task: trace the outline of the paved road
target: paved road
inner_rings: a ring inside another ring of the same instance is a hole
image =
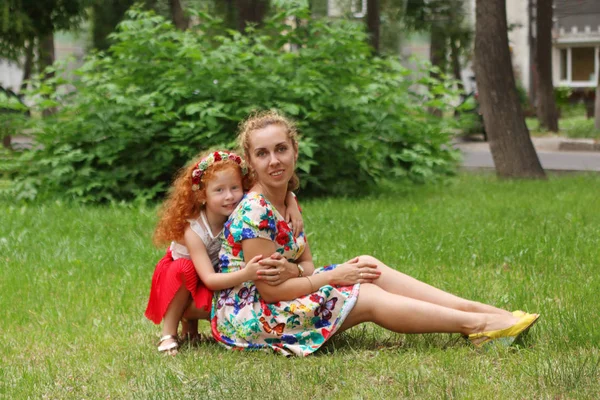
[[[557,171],[595,171],[600,172],[600,151],[560,151],[561,143],[566,142],[573,145],[590,143],[590,139],[574,140],[569,140],[558,137],[544,137],[542,138],[533,138],[534,147],[535,146],[543,168],[546,170]],[[462,151],[464,160],[462,166],[468,169],[493,169],[494,165],[488,143],[481,141],[468,141],[457,141],[454,145]],[[30,138],[25,137],[14,137],[12,143],[15,148],[25,148],[31,146]]]
[[[600,152],[592,151],[563,151],[559,149],[561,144],[566,139],[550,137],[552,138],[534,138],[533,141],[542,165],[545,170],[564,171],[595,171],[600,172]],[[472,141],[461,141],[454,144],[458,148],[463,152],[463,167],[468,169],[479,168],[494,168],[493,160],[490,152],[488,143]]]

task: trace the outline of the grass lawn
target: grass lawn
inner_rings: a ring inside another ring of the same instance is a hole
[[[176,358],[158,355],[155,342],[161,330],[143,317],[153,268],[163,252],[152,247],[150,238],[156,218],[152,208],[74,206],[60,203],[24,206],[0,202],[0,328],[0,398],[13,399],[36,398],[60,399],[183,398],[468,398],[528,399],[533,398],[596,398],[600,392],[600,203],[598,199],[600,175],[573,175],[553,177],[548,181],[498,181],[491,175],[463,175],[443,187],[419,187],[364,199],[317,199],[303,203],[309,238],[317,264],[340,262],[362,253],[370,253],[400,270],[453,293],[508,308],[540,312],[543,316],[520,347],[474,350],[457,335],[438,334],[420,335],[393,334],[368,323],[333,339],[325,349],[307,358],[286,358],[268,353],[229,352],[212,342],[182,350]],[[202,332],[209,333],[208,323],[201,323]]]

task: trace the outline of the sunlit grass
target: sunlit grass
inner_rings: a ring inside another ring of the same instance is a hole
[[[302,202],[312,250],[318,264],[340,262],[362,253],[371,254],[402,271],[451,292],[508,308],[541,312],[543,316],[519,348],[478,351],[468,346],[458,335],[398,335],[366,324],[334,339],[325,349],[310,357],[287,359],[267,353],[231,353],[211,342],[183,350],[176,358],[158,356],[155,345],[160,329],[143,317],[153,268],[162,251],[152,247],[150,238],[156,218],[152,208],[84,207],[58,203],[25,206],[0,202],[0,337],[4,348],[0,355],[0,398],[144,398],[507,398],[595,398],[600,390],[600,302],[600,206],[598,200],[600,175],[555,176],[548,181],[498,181],[490,176],[468,175],[440,187],[420,187],[359,199],[321,199]],[[201,324],[202,331],[209,335],[208,323]]]

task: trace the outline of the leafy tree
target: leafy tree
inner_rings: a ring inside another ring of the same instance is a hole
[[[51,102],[40,103],[38,109],[60,104],[60,111],[51,119],[32,121],[38,146],[22,155],[14,189],[17,196],[25,197],[62,194],[80,201],[111,201],[155,198],[165,192],[174,171],[198,151],[214,146],[228,147],[233,144],[238,123],[254,109],[279,109],[297,121],[302,135],[299,170],[304,191],[315,194],[340,194],[363,193],[375,184],[391,179],[434,180],[453,171],[456,163],[456,153],[449,144],[450,134],[441,121],[431,118],[423,109],[435,101],[428,91],[420,88],[425,82],[438,94],[452,95],[446,82],[434,82],[427,78],[416,81],[395,57],[372,59],[363,24],[342,20],[310,19],[305,9],[293,9],[288,12],[276,11],[262,29],[250,29],[246,34],[214,35],[210,32],[224,29],[209,14],[197,14],[200,24],[181,32],[162,17],[133,9],[114,36],[115,42],[106,54],[92,54],[77,72],[81,79],[71,83],[77,89],[65,95],[56,90],[61,78],[41,83],[30,98],[37,99],[40,92],[53,93]],[[292,30],[286,21],[291,14],[308,22]],[[286,43],[298,44],[297,51],[289,52],[283,48]]]
[[[470,56],[473,31],[466,17],[464,10],[465,0],[406,0],[405,23],[408,29],[416,31],[425,31],[431,34],[430,57],[431,64],[436,66],[443,72],[452,74],[460,82],[461,59]],[[449,58],[451,63],[446,63]]]
[[[10,59],[18,61],[22,56],[26,56],[24,80],[28,79],[33,67],[34,48],[37,47],[38,63],[38,70],[41,71],[54,62],[54,32],[58,30],[67,30],[77,26],[82,20],[85,14],[86,0],[7,0],[1,10],[3,16],[0,28],[0,50]]]

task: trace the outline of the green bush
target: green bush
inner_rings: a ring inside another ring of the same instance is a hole
[[[470,96],[456,108],[454,114],[456,121],[456,129],[458,129],[462,135],[468,136],[468,135],[484,133],[483,119],[478,113],[478,103],[474,96]]]
[[[371,58],[362,25],[351,22],[309,18],[305,10],[295,9],[288,12],[307,22],[294,29],[284,23],[289,13],[280,12],[261,30],[250,29],[245,35],[226,30],[208,15],[199,13],[200,24],[186,32],[179,31],[161,17],[134,9],[112,37],[114,44],[106,53],[92,54],[76,72],[78,79],[70,84],[70,91],[62,90],[66,82],[59,78],[37,84],[29,98],[37,101],[35,108],[57,107],[59,111],[51,118],[32,120],[36,143],[35,149],[22,154],[13,189],[21,197],[42,197],[57,194],[83,201],[149,200],[160,196],[168,187],[173,173],[198,151],[214,146],[233,147],[238,123],[253,110],[276,108],[297,121],[302,137],[299,171],[304,192],[315,194],[341,194],[360,193],[382,180],[404,177],[416,181],[435,179],[454,170],[457,155],[449,146],[449,134],[440,120],[432,117],[426,111],[428,106],[444,107],[450,94],[450,83],[425,78],[422,71],[416,79],[395,58]]]
[[[561,131],[564,135],[570,138],[585,138],[600,139],[600,130],[595,130],[595,122],[593,118],[589,119],[583,116],[577,117],[572,117],[568,119],[564,119],[560,121]]]

